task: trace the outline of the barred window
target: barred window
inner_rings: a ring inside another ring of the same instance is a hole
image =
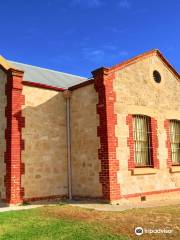
[[[152,166],[151,155],[151,133],[150,118],[146,116],[138,115],[134,115],[133,118],[133,126],[134,146],[134,151],[135,157],[134,155],[135,162],[135,166],[138,167],[148,166]]]
[[[176,120],[170,120],[170,136],[171,148],[172,164],[175,165],[180,165],[180,121]]]

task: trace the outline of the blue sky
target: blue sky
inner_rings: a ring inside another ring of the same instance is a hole
[[[149,1],[141,0],[51,0],[37,0],[25,1],[19,0],[13,1],[11,0],[1,1],[0,16],[0,54],[9,59],[30,64],[62,71],[88,77],[91,77],[91,71],[102,66],[110,66],[154,48],[160,49],[165,56],[176,69],[180,73],[180,0],[153,0]]]

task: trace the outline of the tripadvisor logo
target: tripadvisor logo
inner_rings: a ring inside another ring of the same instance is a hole
[[[135,230],[135,234],[139,236],[143,234],[143,228],[141,227],[136,227]]]
[[[170,234],[174,231],[171,229],[165,228],[161,229],[159,228],[155,229],[145,228],[144,229],[141,227],[136,227],[134,231],[137,236],[139,236],[143,234]]]

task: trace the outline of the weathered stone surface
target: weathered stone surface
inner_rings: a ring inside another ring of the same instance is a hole
[[[23,115],[25,118],[25,127],[23,130],[23,138],[25,142],[25,149],[22,158],[25,165],[25,173],[22,178],[22,187],[24,187],[25,193],[25,198],[40,197],[55,195],[67,195],[67,171],[66,140],[66,103],[62,93],[50,90],[46,90],[34,87],[24,86],[23,89],[23,93],[25,96],[25,105],[23,109]]]
[[[84,196],[97,197],[102,196],[102,188],[99,182],[99,173],[101,170],[100,168],[101,164],[98,158],[99,139],[97,136],[98,116],[96,112],[96,105],[98,101],[98,98],[93,84],[78,89],[73,91],[71,101],[71,123],[72,145],[72,183],[73,195],[78,196]]]

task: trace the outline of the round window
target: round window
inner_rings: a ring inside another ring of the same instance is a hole
[[[160,73],[156,70],[154,71],[153,72],[153,76],[154,80],[156,83],[160,83],[161,81],[161,77]]]

